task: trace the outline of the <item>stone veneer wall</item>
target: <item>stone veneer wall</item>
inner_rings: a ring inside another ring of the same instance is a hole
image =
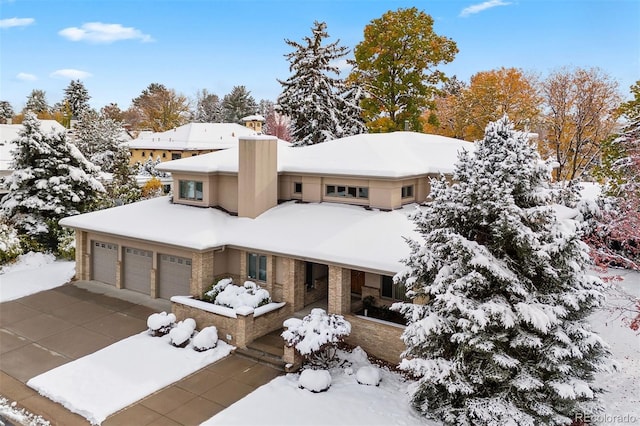
[[[344,315],[345,319],[351,323],[351,332],[345,341],[350,344],[359,346],[369,354],[375,357],[379,358],[396,365],[400,362],[400,355],[406,348],[404,343],[401,339],[401,335],[405,327],[382,323],[377,321],[362,318],[351,314]]]

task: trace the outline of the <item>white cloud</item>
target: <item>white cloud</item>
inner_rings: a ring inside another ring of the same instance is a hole
[[[27,26],[32,24],[36,21],[32,18],[10,18],[6,19],[1,19],[0,22],[0,28],[9,28],[14,27]]]
[[[17,79],[24,81],[36,81],[38,77],[32,74],[20,72],[16,76]]]
[[[489,0],[482,3],[473,5],[467,7],[462,10],[459,16],[464,17],[481,12],[488,9],[499,6],[506,6],[511,4],[510,2],[506,2],[501,0]]]
[[[347,59],[342,58],[344,59],[335,60],[330,63],[331,66],[337,67],[340,72],[346,71],[347,70],[351,70],[352,66],[348,63]]]
[[[84,71],[72,69],[61,69],[57,70],[50,74],[50,77],[57,78],[66,78],[75,80],[76,79],[82,79],[90,77],[92,74]]]
[[[151,36],[143,33],[141,31],[131,27],[124,27],[119,24],[109,24],[98,22],[90,22],[82,25],[81,28],[75,27],[71,27],[61,30],[58,34],[72,41],[85,41],[95,43],[110,43],[123,40],[133,40],[138,39],[143,42],[149,42],[154,41]]]

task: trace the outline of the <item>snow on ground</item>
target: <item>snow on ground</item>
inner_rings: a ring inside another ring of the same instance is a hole
[[[604,340],[610,344],[613,357],[618,364],[618,372],[598,375],[597,383],[605,389],[606,393],[601,397],[605,410],[605,414],[609,416],[625,416],[636,419],[630,423],[640,422],[640,332],[632,330],[629,326],[630,320],[639,313],[634,309],[635,303],[640,297],[640,272],[611,269],[604,275],[611,276],[620,276],[623,281],[613,281],[607,292],[607,298],[605,308],[592,315],[590,321],[594,328]],[[613,423],[604,417],[600,423]]]
[[[75,275],[75,262],[69,261],[56,261],[55,257],[51,254],[30,252],[19,256],[16,262],[3,266],[0,272],[0,303],[16,299],[45,290],[60,286],[68,282]]]
[[[408,399],[407,386],[413,382],[404,380],[400,375],[384,369],[380,370],[382,380],[378,387],[357,384],[355,372],[361,367],[371,365],[362,349],[357,349],[350,353],[339,351],[339,356],[349,361],[350,365],[331,369],[331,386],[326,392],[314,393],[298,387],[299,374],[290,374],[276,378],[203,423],[208,426],[221,425],[227,426],[238,425],[331,425],[436,425],[437,423],[427,421],[412,410]]]
[[[120,341],[101,350],[72,362],[68,363],[30,379],[27,384],[41,394],[89,420],[93,424],[100,424],[106,417],[228,355],[233,347],[220,340],[215,349],[202,352],[195,351],[190,343],[186,348],[176,348],[169,343],[169,336],[153,337],[146,331]]]
[[[33,414],[22,408],[18,407],[16,402],[10,402],[5,398],[0,396],[0,426],[15,424],[29,426],[50,426],[50,422],[39,416]]]

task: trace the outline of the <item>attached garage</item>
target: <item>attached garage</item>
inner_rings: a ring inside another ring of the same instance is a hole
[[[146,294],[150,294],[151,278],[151,272],[153,265],[153,253],[150,251],[126,247],[123,254],[123,288]]]
[[[176,295],[189,295],[190,291],[190,287],[192,259],[163,254],[159,255],[159,269],[158,292],[158,297],[166,299]]]
[[[91,279],[112,285],[116,285],[116,276],[118,253],[118,245],[97,241],[92,241],[91,260]]]

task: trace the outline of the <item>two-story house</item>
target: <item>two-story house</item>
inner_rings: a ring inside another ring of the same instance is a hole
[[[402,260],[410,253],[406,238],[420,239],[409,216],[430,193],[430,178],[452,173],[459,151],[474,149],[474,144],[450,138],[410,132],[397,132],[385,134],[364,134],[306,147],[294,147],[271,136],[241,137],[237,147],[218,152],[164,163],[159,168],[172,174],[173,195],[63,219],[61,225],[76,229],[76,273],[78,279],[99,281],[166,300],[176,295],[201,296],[206,289],[220,278],[232,277],[238,281],[253,280],[269,291],[275,301],[285,302],[284,312],[291,314],[313,304],[325,306],[329,312],[347,315],[352,323],[351,340],[376,356],[396,362],[402,349],[398,329],[352,315],[365,297],[372,296],[381,303],[389,304],[404,296],[404,289],[395,287],[392,278],[403,266]]]

